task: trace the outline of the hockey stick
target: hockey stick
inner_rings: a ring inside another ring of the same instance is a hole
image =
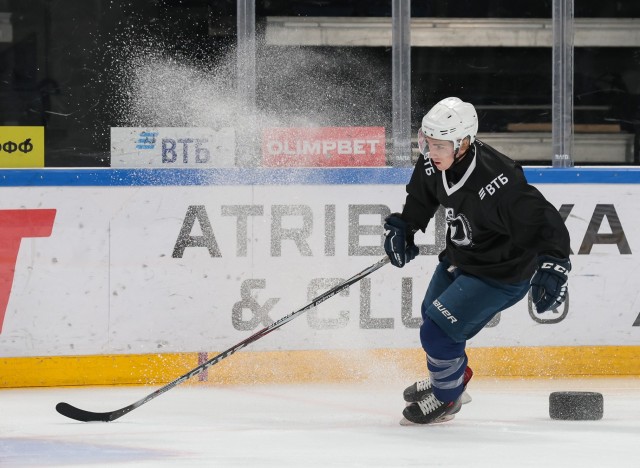
[[[285,316],[228,349],[219,354],[143,398],[128,406],[113,411],[100,413],[83,410],[64,402],[57,403],[56,410],[62,415],[75,420],[86,422],[100,421],[109,422],[115,420],[141,406],[198,374],[259,339],[282,326],[299,315],[318,305],[366,277],[389,262],[389,258],[385,257],[372,265],[314,299],[307,305]]]

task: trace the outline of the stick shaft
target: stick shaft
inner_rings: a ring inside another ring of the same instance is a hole
[[[364,278],[389,262],[388,257],[384,257],[376,263],[333,288],[313,299],[310,303],[299,309],[281,318],[270,325],[260,330],[249,337],[224,351],[154,392],[147,397],[142,399],[143,404],[168,390],[197,375],[206,369],[214,365],[250,344],[258,340],[292,320],[299,315],[318,305]]]

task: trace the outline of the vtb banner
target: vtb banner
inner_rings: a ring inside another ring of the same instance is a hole
[[[214,129],[210,128],[164,127],[113,127],[111,131],[111,167],[167,167],[171,168],[188,167],[233,167],[235,163],[235,130],[231,128]]]
[[[385,129],[381,127],[324,127],[322,128],[268,128],[263,130],[262,139],[263,166],[304,167],[352,167],[385,166]]]
[[[44,155],[45,151],[44,144],[45,139],[44,134],[44,127],[26,126],[0,126],[0,167],[9,168],[27,168],[44,167]]]

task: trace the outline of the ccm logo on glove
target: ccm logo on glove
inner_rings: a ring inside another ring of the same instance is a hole
[[[534,307],[539,314],[557,308],[566,300],[568,275],[571,269],[571,264],[569,259],[556,258],[548,255],[543,255],[538,258],[539,268],[534,275],[531,281],[531,296]]]
[[[553,262],[546,262],[542,264],[541,268],[544,269],[553,269],[558,272],[567,275],[568,273],[568,269],[560,265],[552,263]]]

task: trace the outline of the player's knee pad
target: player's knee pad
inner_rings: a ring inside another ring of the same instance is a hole
[[[456,342],[432,320],[427,317],[423,320],[420,330],[420,337],[422,346],[427,354],[437,356],[444,359],[451,358],[464,354],[465,342]]]

